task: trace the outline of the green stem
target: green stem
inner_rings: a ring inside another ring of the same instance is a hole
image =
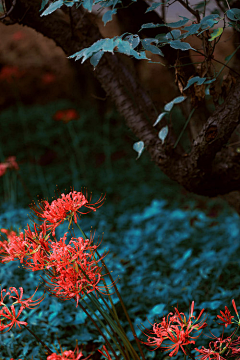
[[[81,308],[89,318],[92,322],[98,331],[103,337],[106,342],[106,343],[110,349],[113,353],[116,359],[118,359],[118,357],[111,345],[110,343],[104,334],[99,327],[95,321],[92,317],[83,306],[79,301],[79,305]],[[96,314],[95,315],[96,317]]]
[[[102,259],[101,261],[104,267],[108,273],[109,277],[113,284],[115,290],[120,301],[121,305],[126,317],[129,324],[134,337],[143,360],[145,360],[145,356],[144,355],[140,344],[139,339],[138,339],[136,334],[132,323],[130,319],[127,311],[121,296],[116,285],[115,284],[113,279],[106,265]],[[99,258],[100,256],[96,249],[97,256],[98,254]]]
[[[126,359],[125,354],[118,337],[117,334],[111,325],[111,324],[108,320],[107,322],[111,329],[114,334],[117,338],[118,344],[115,340],[114,336],[109,331],[102,321],[91,307],[86,301],[82,299],[82,300],[89,309],[90,310],[92,314],[94,314],[97,319],[101,325],[105,330],[114,343],[115,345],[118,349],[123,357]],[[102,316],[106,319],[106,314],[97,307]]]
[[[116,291],[117,289],[117,294],[119,298],[120,302],[122,306],[125,311],[124,311],[129,323],[135,339],[137,343],[139,349],[143,360],[145,360],[144,354],[143,353],[138,339],[137,338],[134,328],[128,315],[125,307],[119,293],[117,288],[111,276],[109,271],[106,266],[102,259],[101,261],[103,265],[107,271],[115,289]],[[120,324],[119,321],[117,321],[119,325],[119,331],[120,331],[119,335],[120,337],[124,336],[124,341],[123,339],[124,345],[125,345],[129,348],[130,345],[130,349],[131,353],[133,349],[134,352],[135,354],[139,360],[139,357],[133,348],[126,336],[125,333]],[[81,232],[85,240],[87,238],[85,234],[79,225],[80,224],[76,224],[79,229]],[[85,276],[87,276],[87,274],[81,269]],[[104,301],[104,300],[100,292],[99,295]],[[98,252],[96,251],[97,254],[100,259],[100,256]],[[112,304],[113,308],[114,308],[113,302]],[[115,313],[117,314],[116,310],[115,308]],[[104,311],[104,315],[107,316],[105,313]],[[107,321],[109,322],[109,318]],[[94,299],[95,301],[97,300],[95,299]],[[99,301],[98,304],[100,304]]]
[[[133,359],[135,359],[139,360],[139,356],[138,355],[132,346],[127,337],[124,330],[123,330],[121,326],[120,329],[105,311],[101,309],[101,305],[98,301],[98,300],[93,297],[90,300],[93,302],[98,309],[101,314],[105,319],[106,321],[113,330],[119,335],[123,342],[126,346],[133,357]]]
[[[48,355],[51,355],[53,353],[43,341],[35,334],[34,333],[33,331],[29,329],[26,325],[24,325],[25,327],[37,340],[39,342],[43,345],[48,352]]]

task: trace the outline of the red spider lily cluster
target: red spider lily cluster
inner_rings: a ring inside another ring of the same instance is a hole
[[[16,157],[15,156],[11,156],[9,157],[4,161],[6,162],[0,163],[0,177],[4,175],[6,173],[7,169],[13,169],[18,170],[19,168],[19,167],[16,161]]]
[[[207,323],[203,320],[199,322],[199,320],[205,310],[203,308],[195,321],[193,314],[194,308],[194,301],[192,303],[188,320],[184,314],[179,312],[177,308],[175,308],[175,313],[170,312],[167,317],[163,317],[162,322],[153,324],[153,330],[145,330],[149,333],[145,334],[148,338],[144,344],[155,348],[153,350],[160,349],[171,352],[167,355],[170,357],[176,356],[180,348],[186,356],[195,359],[189,351],[188,345],[195,344],[195,341],[202,333],[192,336],[192,332],[198,332],[207,326]],[[240,360],[240,336],[236,338],[236,330],[232,335],[226,338],[221,337],[216,339],[215,341],[211,341],[208,348],[202,347],[201,349],[195,348],[194,350],[199,353],[197,356],[198,360],[226,360],[233,357],[237,360]],[[227,326],[235,323],[240,327],[240,320],[234,299],[232,301],[233,307],[237,316],[238,320],[235,320],[228,308],[225,306],[225,312],[220,311],[221,315],[216,316],[222,321],[219,325]],[[166,340],[168,343],[163,345]]]
[[[233,357],[237,360],[240,360],[240,336],[235,338],[238,327],[230,336],[224,339],[222,333],[222,336],[214,341],[211,341],[208,348],[203,347],[203,345],[201,349],[196,348],[195,351],[199,352],[198,359],[201,360],[213,359],[220,360],[226,360]],[[225,312],[220,311],[221,315],[216,315],[221,321],[220,325],[227,327],[234,323],[240,326],[240,321],[239,316],[234,299],[233,298],[232,303],[233,307],[238,319],[239,320],[235,320],[227,306],[225,306]]]
[[[66,109],[64,110],[60,110],[55,113],[53,117],[54,120],[57,121],[61,121],[65,123],[67,123],[73,120],[75,120],[79,119],[79,115],[77,111],[74,109]]]
[[[180,347],[186,356],[185,346],[191,344],[195,344],[195,339],[201,335],[199,334],[193,338],[192,333],[193,331],[197,332],[207,326],[207,323],[203,320],[198,323],[198,321],[202,315],[205,309],[202,309],[199,315],[195,321],[195,316],[193,316],[194,306],[194,301],[192,303],[188,320],[187,321],[184,313],[180,313],[176,307],[175,309],[175,313],[170,312],[167,317],[163,317],[161,323],[153,323],[153,330],[148,330],[148,332],[151,336],[147,335],[148,337],[147,342],[145,342],[146,345],[155,347],[154,350],[159,348],[166,349],[165,351],[171,350],[169,356],[171,357],[177,354]],[[167,340],[169,342],[163,346],[162,343]]]
[[[71,222],[73,216],[75,224],[77,221],[77,213],[84,214],[80,209],[84,207],[91,211],[95,211],[97,207],[101,205],[102,199],[97,201],[95,204],[90,204],[84,195],[80,192],[73,191],[66,195],[62,194],[60,198],[51,202],[44,201],[40,206],[41,212],[35,209],[38,216],[45,221],[37,228],[35,223],[33,232],[28,224],[26,229],[17,236],[13,234],[9,239],[1,244],[0,255],[3,263],[16,260],[20,260],[24,267],[32,271],[45,270],[49,281],[43,280],[47,283],[48,291],[64,301],[75,297],[78,306],[79,299],[86,294],[99,289],[99,283],[102,279],[102,268],[98,265],[104,256],[97,259],[96,253],[97,245],[93,245],[93,239],[84,239],[81,237],[76,238],[72,237],[68,245],[66,243],[67,233],[58,241],[51,240],[50,235],[55,236],[55,230],[58,225],[67,219]]]
[[[38,205],[39,209],[36,207],[32,209],[40,219],[44,219],[46,222],[46,227],[52,231],[52,235],[55,236],[55,231],[56,227],[66,220],[70,221],[73,216],[75,224],[77,222],[78,214],[85,214],[91,211],[96,211],[96,208],[102,206],[104,201],[105,197],[100,197],[97,203],[91,204],[91,197],[88,201],[86,196],[84,196],[82,192],[73,191],[66,195],[62,193],[61,197],[55,200],[50,203],[48,201],[44,201]],[[86,211],[82,212],[82,208],[88,209]]]

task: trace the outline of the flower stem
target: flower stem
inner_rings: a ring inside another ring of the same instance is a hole
[[[116,285],[115,284],[113,279],[106,265],[102,259],[101,261],[104,267],[108,273],[109,277],[110,278],[112,282],[117,295],[120,301],[121,305],[126,317],[129,324],[134,337],[143,360],[145,360],[145,356],[144,355],[138,338],[137,337],[137,336],[132,323],[130,319],[127,311],[121,296]],[[98,255],[100,259],[100,256],[96,249],[97,256]]]
[[[25,327],[37,340],[39,342],[43,345],[48,352],[48,355],[51,355],[53,353],[43,341],[41,340],[40,339],[35,333],[34,335],[34,332],[29,328],[25,325],[24,325]]]

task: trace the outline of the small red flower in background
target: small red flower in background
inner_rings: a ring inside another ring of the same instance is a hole
[[[79,116],[78,112],[74,109],[67,109],[63,110],[59,110],[54,114],[53,119],[56,121],[63,121],[64,123],[68,123],[70,121],[79,119],[80,116]]]
[[[43,84],[47,85],[52,83],[56,81],[56,77],[53,73],[47,72],[42,76],[41,80]]]
[[[7,81],[8,83],[12,83],[15,77],[16,78],[20,78],[23,76],[24,72],[20,71],[18,67],[17,66],[13,66],[8,65],[4,66],[3,66],[0,72],[0,80]]]
[[[11,156],[7,158],[5,162],[10,170],[11,169],[19,170],[19,167],[16,161],[16,156]]]
[[[4,175],[6,173],[7,167],[8,167],[6,163],[0,163],[0,177]]]
[[[12,39],[16,41],[24,39],[26,36],[23,31],[19,30],[20,31],[16,31],[12,36]]]
[[[15,156],[11,156],[9,157],[4,161],[6,162],[0,163],[0,177],[4,175],[6,173],[7,169],[12,169],[19,170],[19,167],[16,161],[16,157]]]

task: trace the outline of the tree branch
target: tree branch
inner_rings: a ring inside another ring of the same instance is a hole
[[[101,83],[106,92],[115,103],[119,112],[123,115],[128,126],[139,139],[143,141],[153,160],[165,174],[182,185],[188,190],[201,195],[215,196],[219,193],[223,194],[240,188],[240,169],[235,170],[234,165],[239,156],[229,148],[221,150],[228,140],[240,121],[240,79],[237,80],[236,84],[227,97],[223,105],[219,106],[203,127],[199,135],[194,141],[191,153],[187,156],[181,152],[181,148],[173,149],[175,137],[171,130],[164,143],[158,138],[156,129],[152,125],[156,118],[156,114],[151,99],[138,83],[134,76],[123,63],[117,54],[112,55],[107,53],[102,58],[94,71],[95,75]],[[18,0],[16,6],[10,16],[14,20],[31,27],[52,39],[63,49],[66,55],[70,55],[82,49],[91,45],[100,38],[100,33],[91,21],[91,16],[80,8],[72,13],[73,17],[75,37],[72,37],[71,26],[68,15],[63,14],[62,18],[57,11],[46,17],[40,17],[39,11],[41,0]],[[160,124],[164,126],[164,118]],[[90,67],[89,62],[84,66]]]

